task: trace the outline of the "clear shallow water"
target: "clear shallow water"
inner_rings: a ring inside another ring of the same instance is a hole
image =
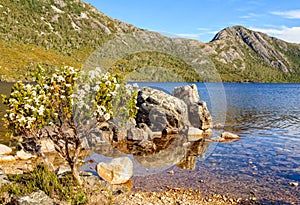
[[[300,188],[288,186],[290,182],[300,182],[300,84],[257,84],[223,83],[226,95],[226,99],[222,98],[215,98],[215,106],[226,104],[226,111],[224,114],[224,109],[212,109],[214,122],[220,122],[219,117],[226,114],[225,128],[224,129],[240,135],[241,140],[229,143],[221,143],[211,144],[210,149],[205,158],[198,158],[196,169],[192,171],[188,171],[177,168],[176,166],[170,169],[175,170],[175,175],[171,176],[165,171],[159,175],[155,175],[135,178],[136,189],[149,189],[158,190],[169,186],[173,187],[180,186],[190,188],[199,188],[206,193],[216,192],[233,196],[248,197],[255,195],[257,199],[264,203],[287,204],[291,203],[300,204]],[[213,92],[220,92],[220,87],[214,84],[207,85],[200,83],[197,85],[201,99],[207,102],[209,107],[213,108],[213,104],[210,97]],[[169,84],[168,86],[176,86],[176,84]]]
[[[267,204],[271,203],[280,204],[300,204],[300,191],[298,187],[290,187],[289,182],[300,182],[300,84],[248,84],[230,83],[218,84],[210,83],[206,84],[198,83],[198,88],[201,99],[207,102],[208,106],[212,113],[214,122],[225,124],[225,130],[240,134],[241,140],[229,143],[212,143],[209,147],[205,158],[198,158],[196,169],[191,171],[181,169],[176,166],[168,168],[174,170],[175,174],[171,175],[166,170],[146,176],[135,176],[133,180],[134,188],[138,190],[157,190],[164,189],[168,186],[173,187],[182,187],[199,189],[206,193],[216,192],[232,196],[247,197],[255,195],[258,200]],[[175,86],[183,85],[176,83],[141,83],[140,86],[149,85],[171,92]],[[8,94],[11,84],[0,83],[0,93]],[[8,139],[4,137],[5,131],[0,120],[0,143],[7,143]],[[0,103],[0,115],[3,115],[5,107]]]

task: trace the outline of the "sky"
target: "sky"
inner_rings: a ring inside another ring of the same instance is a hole
[[[173,37],[181,37],[195,39],[205,42],[209,42],[214,36],[218,32],[227,27],[238,25],[243,26],[252,30],[259,31],[286,41],[294,43],[300,43],[300,0],[205,0],[114,0],[82,0],[91,4],[110,17],[132,24],[137,27],[153,31],[160,32],[161,34]]]

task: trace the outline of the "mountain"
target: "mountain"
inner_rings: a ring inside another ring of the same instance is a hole
[[[240,26],[226,28],[221,31],[208,43],[193,40],[177,38],[168,38],[157,33],[137,28],[131,25],[109,17],[99,11],[90,4],[77,0],[1,0],[0,5],[0,80],[10,80],[21,79],[38,64],[50,69],[64,65],[70,65],[78,67],[82,67],[86,62],[91,60],[96,50],[117,37],[128,36],[126,40],[120,38],[118,46],[112,46],[113,50],[106,56],[119,57],[118,53],[123,53],[130,42],[133,36],[141,42],[152,42],[148,52],[143,50],[134,54],[126,55],[109,67],[115,71],[130,75],[132,79],[139,80],[139,76],[143,74],[159,80],[173,80],[163,76],[175,74],[183,76],[183,80],[194,81],[215,81],[215,77],[206,77],[209,73],[220,74],[223,81],[234,81],[243,82],[247,81],[264,82],[300,82],[300,45],[285,42],[262,33],[253,31]],[[166,67],[170,70],[160,71],[153,69],[156,67]],[[181,57],[189,55],[188,63]],[[102,50],[104,56],[107,50]],[[138,44],[136,49],[141,49]]]
[[[295,79],[299,77],[300,67],[300,45],[298,44],[288,43],[260,32],[253,31],[240,26],[235,26],[226,28],[216,34],[212,41],[207,44],[207,49],[211,58],[215,63],[224,80],[231,81],[236,81],[235,78],[238,77],[244,80],[255,81],[284,81],[290,79]]]

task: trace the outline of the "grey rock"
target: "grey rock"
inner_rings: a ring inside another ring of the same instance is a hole
[[[187,105],[181,100],[162,91],[150,88],[145,87],[140,90],[137,100],[138,101],[137,105],[139,109],[136,120],[137,124],[144,123],[153,131],[156,132],[162,131],[165,127],[174,128],[181,128],[186,125],[190,125],[188,120]]]
[[[193,126],[201,129],[204,130],[212,128],[212,118],[206,104],[206,102],[202,101],[200,101],[196,104],[192,104],[194,105],[189,106],[189,117],[190,121]]]
[[[143,130],[144,129],[136,128],[130,128],[127,132],[127,139],[130,140],[138,141],[147,140],[148,138],[148,133]]]
[[[199,128],[189,127],[188,132],[188,141],[192,142],[197,141],[203,139],[204,135],[204,134],[203,130],[197,129]]]
[[[176,87],[173,92],[173,95],[181,99],[187,104],[188,108],[188,118],[193,127],[199,128],[203,130],[207,129],[212,128],[212,119],[205,102],[204,101],[200,101],[200,98],[198,92],[197,87],[195,84],[191,84],[186,86]]]
[[[38,191],[37,191],[25,196],[18,199],[17,202],[18,205],[42,205],[40,204],[47,205],[53,205],[55,204],[53,200],[54,199],[52,199],[42,191],[40,190]]]
[[[200,98],[199,94],[198,93],[197,86],[195,84],[192,84],[188,85],[179,87],[175,87],[173,91],[173,96],[174,96],[182,100],[189,106],[199,102]]]
[[[7,175],[3,174],[2,170],[0,170],[0,186],[4,184],[10,184],[11,183],[8,179]]]
[[[55,170],[55,174],[59,176],[60,175],[64,175],[72,173],[71,168],[66,166],[60,166]]]

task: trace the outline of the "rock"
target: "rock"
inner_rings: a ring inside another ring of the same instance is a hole
[[[188,114],[187,105],[181,100],[162,91],[150,88],[145,87],[140,90],[138,95],[137,102],[137,107],[139,108],[136,119],[137,124],[144,123],[154,132],[160,132],[166,128],[176,128],[178,129],[190,124],[188,120]]]
[[[41,146],[40,151],[43,153],[50,153],[55,152],[55,144],[49,139],[42,139],[40,143]]]
[[[66,166],[60,166],[55,170],[55,174],[59,176],[60,175],[64,176],[64,175],[72,173],[71,168]]]
[[[13,150],[9,147],[5,145],[1,144],[0,145],[0,155],[9,155],[12,151]]]
[[[298,187],[299,183],[298,185],[298,182],[290,182],[289,185],[293,187]]]
[[[224,127],[224,125],[220,123],[216,123],[218,124],[214,124],[213,127],[215,129],[223,129]]]
[[[199,102],[200,98],[199,94],[198,93],[197,86],[195,84],[192,84],[188,85],[179,87],[175,87],[173,91],[173,96],[174,96],[182,100],[189,106]]]
[[[203,130],[197,129],[199,128],[189,127],[188,132],[188,141],[192,142],[197,141],[201,139],[203,139],[204,135],[202,134],[204,133]]]
[[[229,132],[224,132],[221,134],[221,138],[226,139],[224,140],[229,140],[240,139],[240,136],[237,135]]]
[[[2,170],[0,170],[0,188],[1,186],[1,185],[5,184],[9,184],[12,183],[8,180],[7,175],[3,174]]]
[[[164,128],[162,132],[162,134],[168,135],[169,134],[178,134],[179,132],[180,131],[176,128],[171,129],[173,128]]]
[[[42,191],[40,190],[38,191],[37,191],[25,196],[18,199],[17,202],[18,205],[36,205],[40,204],[47,205],[53,205],[55,204],[53,200],[54,199],[52,199]]]
[[[212,136],[213,134],[213,133],[212,129],[206,129],[206,131],[205,129],[203,133],[204,135],[205,136]]]
[[[139,147],[140,146],[147,151],[152,150],[152,151],[156,150],[156,145],[151,141],[147,140],[143,140],[139,143]]]
[[[197,87],[195,84],[191,84],[186,86],[176,87],[173,92],[173,95],[178,98],[182,100],[187,104],[188,110],[188,117],[191,124],[195,127],[204,130],[211,128],[212,128],[212,119],[210,114],[204,101],[200,101],[200,98],[198,92]]]
[[[10,155],[6,155],[4,156],[0,156],[0,163],[11,162],[15,161],[16,160],[14,156]]]
[[[27,160],[32,158],[36,158],[37,156],[32,154],[28,152],[26,152],[22,149],[23,150],[17,151],[16,156],[17,159],[23,160]]]
[[[145,130],[139,128],[133,127],[134,128],[130,128],[127,132],[127,139],[130,140],[138,141],[147,140],[148,138],[148,133],[144,131]]]
[[[109,163],[100,162],[96,167],[97,172],[102,179],[111,183],[112,184],[121,184],[125,183],[132,177],[133,173],[133,164],[130,158],[126,157],[122,157],[120,158],[116,158],[114,159]]]
[[[188,112],[189,114],[189,119],[191,123],[193,126],[201,129],[204,130],[212,128],[212,119],[207,107],[206,102],[202,101],[199,101],[199,102],[189,106]]]

